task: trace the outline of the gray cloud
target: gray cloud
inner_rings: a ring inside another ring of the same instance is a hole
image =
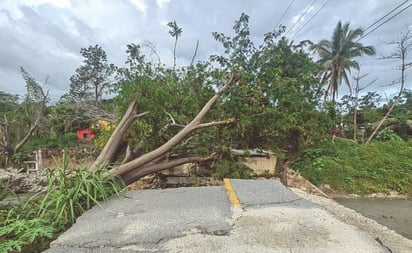
[[[49,88],[54,101],[68,90],[69,78],[81,63],[80,48],[96,44],[101,45],[107,53],[109,61],[119,65],[124,64],[126,45],[130,43],[141,43],[147,40],[154,43],[163,63],[172,64],[173,59],[173,39],[168,33],[167,22],[175,20],[184,31],[177,47],[178,64],[189,64],[194,51],[196,40],[201,41],[196,60],[206,60],[210,54],[223,52],[221,46],[213,40],[211,33],[215,31],[231,35],[234,22],[244,12],[250,16],[250,26],[253,38],[260,43],[265,33],[272,30],[290,2],[266,0],[254,1],[244,0],[206,1],[176,0],[164,1],[160,8],[158,1],[146,0],[92,1],[72,0],[68,6],[60,7],[50,3],[36,4],[32,2],[0,0],[0,21],[0,89],[12,93],[24,94],[24,82],[19,73],[19,66],[23,66],[41,82],[46,76],[50,76]],[[404,0],[390,1],[330,1],[300,32],[296,33],[325,2],[325,0],[317,2],[301,21],[287,35],[295,41],[299,41],[308,39],[317,42],[324,38],[329,39],[338,20],[350,22],[353,27],[366,27]],[[396,78],[399,74],[393,70],[397,63],[377,59],[380,55],[388,53],[394,49],[384,43],[395,39],[406,26],[412,24],[411,7],[361,41],[366,45],[375,45],[379,56],[358,58],[364,72],[372,72],[365,82],[378,77],[378,83],[369,89],[390,93],[396,92],[396,88],[380,87]],[[300,0],[296,0],[280,22],[290,28],[311,2]],[[348,92],[344,89],[341,94]]]

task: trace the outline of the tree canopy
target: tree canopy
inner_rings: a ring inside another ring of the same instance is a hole
[[[93,101],[97,104],[101,101],[104,93],[110,92],[112,83],[114,82],[114,76],[116,68],[113,64],[108,63],[106,54],[102,47],[97,45],[86,48],[81,48],[80,53],[84,58],[83,65],[76,69],[76,73],[70,77],[70,89],[67,95],[65,96],[75,101],[82,102]]]

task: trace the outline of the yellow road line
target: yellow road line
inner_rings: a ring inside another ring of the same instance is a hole
[[[234,207],[239,208],[241,208],[241,205],[233,188],[231,184],[229,179],[225,178],[224,181],[225,187],[229,197],[230,201]]]

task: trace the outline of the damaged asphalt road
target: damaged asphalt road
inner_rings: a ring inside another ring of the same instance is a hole
[[[52,243],[47,253],[74,252],[191,252],[390,252],[372,237],[353,226],[346,224],[322,207],[298,196],[285,187],[280,182],[272,180],[230,180],[230,184],[242,208],[234,208],[224,186],[180,188],[159,190],[146,190],[125,192],[100,206],[96,206],[80,217],[72,227]]]

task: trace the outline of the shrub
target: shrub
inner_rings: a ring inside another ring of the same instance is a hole
[[[385,129],[381,131],[377,134],[375,139],[379,141],[402,141],[402,138],[398,135],[391,129],[389,128],[385,128]]]

